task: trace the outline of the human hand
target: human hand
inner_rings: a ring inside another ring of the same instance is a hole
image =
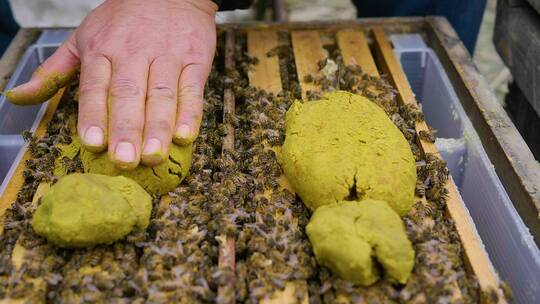
[[[141,162],[152,167],[167,158],[171,140],[180,145],[190,144],[197,136],[202,117],[204,85],[210,71],[216,44],[216,34],[214,17],[218,6],[209,0],[108,0],[90,13],[64,44],[36,70],[30,81],[5,93],[10,102],[24,105],[41,103],[49,99],[74,76],[80,67],[79,116],[77,130],[83,144],[89,151],[100,152],[108,148],[109,157],[119,168],[133,169]]]

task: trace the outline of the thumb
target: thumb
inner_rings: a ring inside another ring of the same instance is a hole
[[[29,81],[10,90],[5,93],[7,99],[11,102],[18,105],[32,105],[41,103],[46,101],[56,94],[59,89],[67,85],[71,79],[76,73],[80,64],[78,53],[75,44],[75,31],[56,51],[45,61],[36,70]]]

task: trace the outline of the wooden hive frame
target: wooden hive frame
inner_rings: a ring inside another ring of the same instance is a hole
[[[234,69],[234,32],[239,29],[247,33],[248,55],[259,58],[259,63],[249,74],[250,84],[276,94],[282,89],[277,56],[269,57],[265,54],[278,45],[278,30],[290,30],[295,61],[303,96],[313,88],[311,84],[303,81],[305,75],[317,73],[317,62],[325,57],[321,33],[335,32],[337,44],[342,53],[345,64],[358,64],[368,74],[375,76],[385,73],[398,92],[398,101],[404,104],[416,104],[415,98],[389,43],[386,32],[424,32],[426,38],[441,57],[442,63],[450,74],[451,80],[480,77],[472,71],[468,71],[458,59],[463,55],[463,46],[455,47],[454,34],[445,20],[437,18],[405,18],[397,20],[392,18],[357,22],[282,24],[226,25],[221,27],[226,31],[225,69]],[[538,203],[540,194],[533,187],[540,179],[536,170],[532,169],[524,144],[510,138],[518,138],[516,128],[503,130],[487,127],[493,119],[507,123],[507,118],[501,118],[482,110],[481,106],[496,111],[490,100],[481,99],[483,87],[474,87],[468,83],[458,83],[454,81],[459,97],[468,102],[466,108],[482,138],[488,138],[486,149],[490,157],[494,156],[495,169],[507,169],[509,173],[501,178],[510,187],[508,191],[512,198],[521,198],[523,210],[533,210]],[[453,219],[470,269],[477,277],[481,290],[488,292],[494,290],[500,293],[498,277],[494,270],[454,183],[450,177],[446,185],[448,193],[447,208],[448,216]],[[0,199],[0,224],[6,210],[16,198],[23,181],[24,160],[30,156],[27,151]],[[228,239],[220,245],[219,266],[235,268],[234,239]],[[62,96],[62,91],[50,101],[45,114],[36,132],[36,136],[42,136]],[[287,284],[285,290],[274,295],[265,303],[281,303],[294,302],[295,284]],[[18,58],[13,54],[28,45],[35,36],[35,30],[18,35],[18,43],[5,54],[10,58]],[[224,113],[234,114],[234,96],[231,89],[224,91]],[[424,153],[439,154],[434,144],[421,140],[420,145]],[[234,149],[234,132],[229,132],[223,143],[223,150]],[[14,67],[11,60],[8,68],[4,59],[0,68],[0,76],[6,76]],[[427,125],[423,122],[416,125],[416,131],[427,130]],[[368,37],[373,37],[373,55],[368,42]],[[232,125],[228,124],[228,128],[234,131]],[[504,302],[501,295],[500,302]]]
[[[231,88],[225,88],[224,93],[223,124],[224,123],[228,131],[223,141],[222,148],[222,154],[228,150],[235,150],[234,143],[235,138],[234,133],[235,129],[230,120],[235,114],[235,99],[233,91]],[[235,239],[228,236],[222,236],[220,237],[226,241],[219,243],[219,250],[218,268],[230,268],[234,273],[236,268],[235,253]],[[233,31],[227,31],[225,35],[225,41],[226,45],[225,50],[225,72],[227,74],[234,70],[235,66],[235,62],[234,58],[235,52],[235,35]],[[227,289],[234,290],[235,282],[234,275],[233,279],[228,281],[226,286],[220,286],[218,290],[218,295],[221,295]]]

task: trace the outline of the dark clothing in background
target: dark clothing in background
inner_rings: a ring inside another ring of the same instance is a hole
[[[486,0],[387,0],[352,0],[357,7],[358,17],[379,17],[402,16],[423,16],[432,15],[445,16],[452,25],[470,53],[473,54],[481,23],[485,7]]]
[[[219,6],[219,10],[222,11],[238,9],[245,9],[249,8],[254,1],[252,0],[211,0]]]
[[[10,42],[17,32],[18,28],[19,28],[12,15],[10,6],[9,5],[8,0],[0,0],[0,56],[2,55],[9,45]]]

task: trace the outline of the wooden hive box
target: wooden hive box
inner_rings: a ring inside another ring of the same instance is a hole
[[[225,33],[225,70],[235,70],[236,33],[245,33],[247,38],[247,51],[249,56],[258,58],[259,63],[250,71],[249,80],[251,85],[276,94],[282,90],[280,67],[277,56],[267,56],[267,53],[279,46],[279,32],[289,32],[292,44],[296,70],[301,87],[302,97],[306,97],[310,90],[316,89],[312,82],[305,81],[305,75],[318,73],[318,62],[327,56],[324,50],[325,39],[332,36],[341,52],[345,64],[358,64],[366,74],[373,76],[387,75],[389,81],[396,89],[398,100],[402,105],[416,105],[416,99],[394,54],[387,33],[424,31],[435,47],[445,51],[448,57],[442,59],[446,65],[454,65],[453,72],[457,74],[463,73],[460,63],[456,63],[456,52],[461,52],[463,48],[451,49],[456,37],[444,20],[436,18],[421,19],[413,18],[399,20],[387,19],[340,23],[288,24],[223,25],[220,30]],[[452,179],[448,178],[445,187],[448,193],[446,208],[448,217],[453,220],[464,251],[465,259],[471,272],[477,277],[484,301],[488,301],[487,295],[495,291],[499,296],[499,303],[505,302],[499,287],[499,279],[484,249],[475,227]],[[511,153],[512,157],[496,156],[495,167],[510,168],[508,175],[501,179],[511,185],[511,196],[523,198],[523,208],[533,208],[538,202],[538,194],[529,190],[530,184],[535,182],[535,172],[522,163],[516,165],[516,161],[527,159],[528,155],[514,149],[515,145],[506,144],[508,139],[513,135],[479,125],[481,132],[497,139],[496,144],[485,147],[491,155],[499,152],[502,144],[504,152]],[[232,89],[226,87],[223,94],[224,102],[224,123],[229,131],[223,141],[223,151],[234,150],[235,129],[230,119],[235,115],[235,97]],[[14,202],[23,183],[24,160],[30,158],[28,151],[19,165],[0,200],[1,223],[6,209]],[[235,239],[223,235],[219,244],[219,266],[235,269]],[[299,289],[304,292],[302,284],[287,283],[285,289],[268,298],[264,303],[294,303]],[[43,135],[62,97],[63,90],[49,102],[47,111],[35,133],[38,137]],[[480,107],[489,107],[490,103],[485,103],[465,85],[461,85],[462,90],[468,90],[472,114],[483,117],[487,115]],[[439,155],[434,143],[420,139],[419,145],[424,153]],[[418,122],[415,127],[416,132],[430,131],[425,122]],[[29,42],[20,37],[19,47]],[[235,282],[234,278],[228,282],[229,287],[234,287]],[[15,58],[13,50],[7,55]],[[343,303],[352,299],[342,298]],[[280,187],[288,187],[285,181]],[[10,68],[5,67],[0,72],[4,72]],[[527,176],[533,176],[528,180],[523,179]],[[36,197],[42,192],[38,189]],[[425,198],[419,199],[425,204]]]

